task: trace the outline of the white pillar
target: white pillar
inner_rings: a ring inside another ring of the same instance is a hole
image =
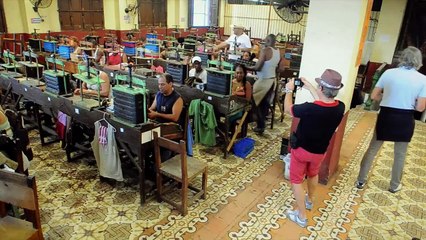
[[[346,109],[350,106],[358,68],[356,64],[366,15],[369,11],[368,6],[369,0],[311,0],[310,3],[301,64],[300,72],[300,76],[305,77],[316,85],[315,78],[320,77],[324,70],[328,68],[336,70],[342,75],[344,86],[340,91],[337,98],[345,103]],[[296,99],[297,103],[308,101],[313,101],[310,92],[304,89],[298,92]]]
[[[407,0],[385,0],[382,4],[379,19],[378,26],[376,31],[375,40],[370,61],[380,63],[385,62],[390,64],[392,61],[396,46],[399,36],[404,16],[405,10],[407,4]]]

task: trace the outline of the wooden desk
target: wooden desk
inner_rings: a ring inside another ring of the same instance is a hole
[[[78,73],[78,63],[76,62],[60,59],[64,62],[65,66],[65,71],[70,73],[73,74]],[[42,64],[46,64],[47,65],[45,58],[49,57],[52,54],[50,53],[41,52],[39,53],[40,57],[40,61],[38,61]],[[48,68],[51,69],[53,69],[53,64],[49,62],[48,64]],[[63,70],[62,67],[63,66],[57,65],[57,69],[59,70]]]
[[[180,94],[183,99],[185,106],[189,106],[190,102],[195,99],[201,99],[213,105],[217,122],[220,122],[220,118],[223,117],[226,119],[223,125],[223,134],[225,142],[223,149],[225,158],[227,157],[227,153],[226,149],[228,144],[231,140],[229,135],[230,125],[231,125],[230,118],[235,114],[241,111],[249,111],[251,107],[251,103],[247,100],[238,96],[222,95],[217,94],[208,92],[204,92],[198,89],[189,87],[189,86],[178,84],[174,84],[174,89]],[[146,81],[147,88],[152,95],[155,95],[158,91],[158,82],[156,78],[147,78]]]
[[[118,146],[123,148],[139,172],[140,183],[141,205],[145,202],[146,198],[145,175],[145,153],[147,149],[152,147],[150,141],[142,144],[142,133],[146,132],[150,132],[157,127],[161,128],[161,136],[174,135],[177,131],[181,131],[176,125],[158,124],[150,122],[137,125],[128,124],[121,120],[114,118],[112,115],[98,109],[90,110],[74,105],[72,98],[63,97],[44,92],[43,88],[24,86],[16,79],[0,76],[0,87],[7,89],[23,98],[33,102],[45,113],[55,118],[59,110],[71,117],[72,121],[80,123],[91,129],[94,129],[94,122],[104,118],[113,126],[117,129],[115,135]],[[67,157],[70,157],[71,151],[72,143],[67,138],[67,147],[66,151]],[[44,137],[41,122],[38,122],[39,125],[40,137]]]

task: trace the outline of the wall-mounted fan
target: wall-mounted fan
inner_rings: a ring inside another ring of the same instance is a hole
[[[132,4],[128,4],[126,8],[124,10],[126,14],[133,13],[131,14],[136,14],[136,12],[140,5],[140,0],[138,0],[133,3]]]
[[[39,12],[39,8],[47,8],[52,4],[52,0],[30,0],[31,4],[32,2],[34,12],[36,12],[41,19],[43,21],[44,21],[41,16]]]
[[[274,1],[274,9],[277,14],[285,21],[291,23],[297,23],[301,21],[303,17],[304,16],[302,15],[307,13],[307,9],[309,6],[309,0],[280,0],[277,2]]]

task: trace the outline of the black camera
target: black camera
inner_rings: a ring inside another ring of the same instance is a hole
[[[295,88],[296,87],[303,87],[304,83],[303,82],[300,78],[296,78],[294,81]]]

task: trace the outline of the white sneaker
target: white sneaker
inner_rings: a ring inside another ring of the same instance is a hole
[[[301,227],[305,228],[307,225],[307,219],[302,220],[302,219],[299,218],[299,211],[297,210],[290,210],[290,209],[286,211],[286,215],[288,218],[289,219],[297,224]]]
[[[402,188],[402,184],[399,184],[397,188],[395,189],[393,189],[389,188],[388,191],[392,193],[395,193],[401,190]]]

